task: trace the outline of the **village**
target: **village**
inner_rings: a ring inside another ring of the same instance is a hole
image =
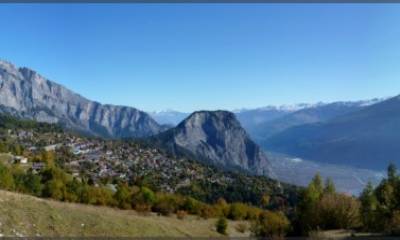
[[[203,166],[185,158],[178,158],[168,157],[156,148],[144,147],[132,141],[116,141],[97,138],[83,137],[74,134],[53,132],[39,133],[32,130],[23,130],[19,129],[6,131],[6,137],[17,143],[21,146],[21,150],[16,151],[20,153],[15,155],[8,153],[8,159],[14,164],[18,164],[26,169],[31,169],[36,173],[46,167],[45,162],[35,160],[35,156],[43,152],[54,154],[57,162],[61,166],[74,177],[88,179],[94,184],[107,183],[114,191],[115,187],[113,183],[117,180],[128,182],[136,181],[151,176],[152,184],[162,191],[167,192],[175,192],[180,188],[189,186],[194,180],[203,180],[207,179],[210,183],[215,183],[226,184],[230,182],[229,177],[222,176],[218,174],[213,175],[213,171],[205,171]]]

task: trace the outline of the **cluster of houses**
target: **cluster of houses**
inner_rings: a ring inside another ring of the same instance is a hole
[[[206,177],[209,182],[230,181],[222,176],[205,175],[205,173],[198,164],[194,164],[186,159],[180,159],[168,157],[157,149],[153,148],[145,148],[139,145],[126,142],[108,140],[93,138],[87,138],[69,134],[56,134],[36,135],[37,133],[23,130],[11,133],[24,148],[33,153],[41,151],[53,151],[59,154],[65,154],[65,148],[69,152],[68,157],[64,158],[64,166],[74,177],[80,177],[85,176],[96,182],[102,179],[112,179],[116,178],[128,181],[140,177],[156,174],[159,182],[156,184],[164,191],[173,192],[182,187],[189,186],[193,180],[204,179]],[[14,156],[15,163],[24,164],[31,164],[33,171],[39,171],[45,167],[44,162],[35,162],[29,163],[29,158],[22,156]]]

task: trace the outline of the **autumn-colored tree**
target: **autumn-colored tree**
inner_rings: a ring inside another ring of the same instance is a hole
[[[234,203],[232,204],[231,204],[229,209],[228,218],[234,220],[238,220],[245,219],[247,215],[247,207],[245,204],[241,203]]]
[[[56,179],[58,178],[47,181],[44,185],[43,194],[44,197],[46,197],[58,200],[64,200],[64,198],[66,191],[66,187],[64,183],[61,179]]]
[[[252,234],[258,237],[279,238],[283,238],[289,229],[290,227],[290,222],[282,212],[265,211],[261,214],[257,220],[253,223],[251,228]]]
[[[119,183],[117,187],[117,191],[115,192],[114,197],[116,201],[118,207],[122,209],[129,209],[131,208],[131,204],[132,192],[128,185],[125,183]]]
[[[99,187],[91,186],[90,185],[88,195],[89,193],[89,204],[100,205],[106,206],[105,205],[111,206],[115,205],[115,202],[113,198],[113,194],[112,192],[109,188],[103,187]]]
[[[261,207],[263,208],[267,208],[269,206],[270,202],[270,196],[268,194],[264,194],[261,198]]]
[[[353,197],[342,194],[336,193],[327,193],[329,194],[324,194],[320,200],[317,204],[315,210],[317,214],[318,226],[321,229],[352,229],[356,228],[360,226],[360,204],[358,200]]]
[[[228,216],[230,208],[229,204],[228,204],[224,198],[219,198],[216,203],[215,206],[218,215],[221,216]]]
[[[47,167],[55,167],[55,152],[53,151],[46,151],[44,150],[42,151],[40,156],[42,161],[46,163]]]

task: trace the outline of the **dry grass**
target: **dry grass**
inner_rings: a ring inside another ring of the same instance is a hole
[[[3,191],[0,191],[0,236],[92,236],[137,236],[150,237],[163,236],[176,237],[180,236],[191,237],[210,237],[221,236],[215,230],[215,219],[204,220],[196,216],[186,216],[184,220],[177,219],[176,216],[165,217],[152,214],[145,216],[131,210],[121,210],[105,207],[90,206],[86,205],[60,202],[41,199],[30,196]],[[243,234],[236,231],[234,226],[239,222],[229,222],[228,233],[232,236],[243,236]]]
[[[11,163],[12,159],[12,155],[8,153],[0,153],[0,162],[4,163],[2,164],[7,164],[7,165]]]
[[[351,237],[369,237],[373,236],[378,237],[382,236],[378,234],[360,232],[356,232],[351,230],[339,229],[335,230],[315,231],[314,231],[310,233],[309,239],[312,240],[331,240],[335,239],[338,240],[343,239],[347,239]]]

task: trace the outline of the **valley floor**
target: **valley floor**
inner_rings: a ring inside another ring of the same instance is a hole
[[[4,191],[0,191],[0,236],[69,236],[73,237],[84,236],[104,236],[155,237],[159,236],[180,237],[210,237],[223,236],[216,232],[214,225],[217,219],[201,219],[196,216],[188,216],[183,220],[178,219],[174,214],[169,217],[159,216],[152,213],[146,215],[140,214],[132,210],[120,210],[111,208],[59,202],[51,200],[46,200],[26,195]],[[246,236],[246,233],[239,233],[234,227],[241,222],[228,221],[228,232],[229,236]]]

